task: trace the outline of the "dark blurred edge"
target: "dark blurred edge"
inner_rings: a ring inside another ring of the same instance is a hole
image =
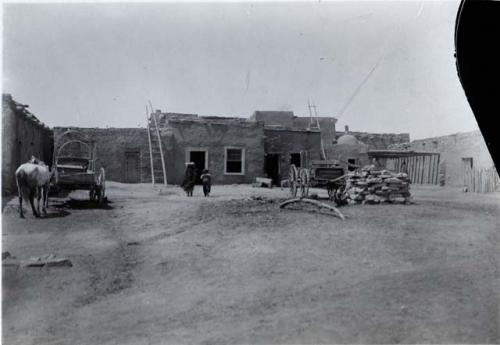
[[[456,62],[458,74],[467,98],[497,169],[499,172],[500,160],[500,128],[496,120],[500,115],[500,1],[482,0],[462,0],[457,14],[455,35]]]

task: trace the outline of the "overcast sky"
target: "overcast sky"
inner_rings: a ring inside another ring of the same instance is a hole
[[[308,115],[307,99],[314,100],[320,115],[338,117],[338,131],[348,124],[353,131],[409,133],[413,139],[478,129],[458,79],[454,59],[454,24],[459,1],[334,2],[303,3],[185,3],[5,4],[3,11],[3,92],[11,93],[16,100],[30,105],[30,110],[49,126],[128,127],[146,126],[145,104],[150,99],[154,107],[163,111],[228,116],[248,117],[256,110],[292,110],[298,115]]]

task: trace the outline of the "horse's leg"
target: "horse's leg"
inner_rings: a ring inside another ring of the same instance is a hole
[[[23,194],[19,193],[19,204],[20,218],[24,218],[23,210],[22,205],[22,195]]]
[[[22,189],[19,180],[19,178],[16,173],[16,184],[18,191],[19,202],[19,206],[20,218],[24,218],[23,210],[22,205],[22,195],[23,190]]]
[[[34,204],[34,199],[36,188],[34,192],[32,189],[29,193],[29,200],[32,210],[34,216],[38,218],[39,216],[39,215],[36,210]]]
[[[40,209],[40,205],[43,194],[42,189],[42,187],[38,187],[36,188],[37,196],[36,194],[37,200],[37,211],[39,215],[41,214]]]
[[[45,185],[41,188],[42,192],[42,207],[43,213],[46,217],[47,213],[47,209],[46,211],[48,204],[48,187]]]
[[[48,201],[49,189],[49,185],[46,185],[45,188],[45,204],[44,211],[46,215],[46,210],[48,207]]]

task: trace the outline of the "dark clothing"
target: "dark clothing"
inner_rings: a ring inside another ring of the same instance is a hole
[[[209,196],[209,195],[211,188],[211,175],[208,173],[203,173],[200,178],[202,182],[204,194],[205,196]]]
[[[193,165],[187,165],[185,173],[185,177],[181,185],[183,189],[184,189],[188,196],[192,196],[193,191],[195,183],[196,183],[196,167]]]

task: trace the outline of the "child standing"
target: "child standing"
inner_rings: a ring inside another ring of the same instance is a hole
[[[203,190],[205,197],[208,197],[211,189],[211,176],[208,170],[206,169],[205,168],[202,172],[202,174],[200,177],[203,186]]]

